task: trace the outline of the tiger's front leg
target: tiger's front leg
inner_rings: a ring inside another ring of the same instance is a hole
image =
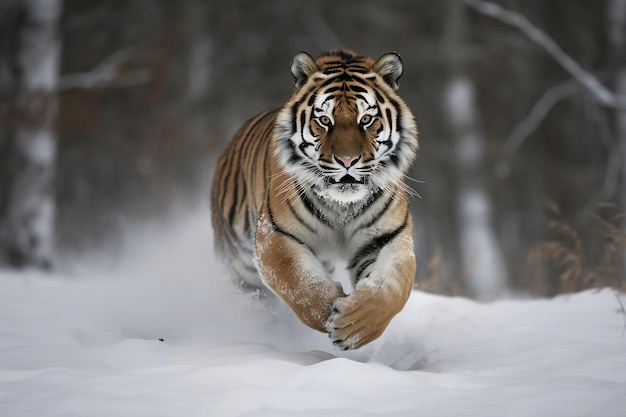
[[[343,350],[356,349],[378,338],[384,331],[394,316],[401,311],[409,297],[413,285],[416,268],[409,218],[409,225],[390,242],[384,246],[376,253],[370,253],[365,259],[355,260],[353,270],[353,278],[357,281],[353,292],[346,297],[335,300],[332,307],[333,311],[327,323],[327,330],[334,345]]]
[[[296,237],[278,226],[266,211],[260,216],[256,233],[255,249],[257,266],[263,283],[284,301],[294,312],[304,324],[318,331],[327,332],[326,325],[331,313],[331,306],[337,298],[345,296],[340,283],[331,280],[324,266],[307,246]]]

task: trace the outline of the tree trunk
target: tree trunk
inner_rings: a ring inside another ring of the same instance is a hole
[[[58,22],[61,10],[61,0],[24,0],[6,3],[1,13],[6,13],[10,8],[16,20],[10,45],[3,45],[2,58],[2,88],[11,99],[12,116],[9,127],[2,128],[0,142],[3,148],[2,162],[4,166],[0,176],[0,263],[14,267],[35,267],[48,268],[52,266],[54,243],[54,178],[56,154],[56,138],[53,127],[57,111],[57,99],[55,95],[59,76],[60,41],[58,33]]]
[[[459,241],[463,274],[471,295],[480,300],[492,300],[501,295],[507,283],[506,272],[502,255],[492,223],[492,202],[490,198],[484,173],[480,168],[485,150],[485,143],[479,128],[476,110],[475,87],[469,77],[457,76],[450,81],[446,93],[446,110],[456,142],[456,157],[459,174],[459,189],[457,199],[457,210],[459,229]]]
[[[491,219],[493,202],[489,193],[488,184],[484,168],[485,163],[484,158],[486,145],[478,114],[475,83],[468,74],[464,55],[466,34],[465,9],[462,3],[456,2],[450,6],[446,34],[446,39],[451,65],[451,76],[444,93],[444,110],[456,152],[456,164],[458,176],[456,201],[457,209],[458,237],[463,278],[471,296],[481,300],[492,300],[501,295],[508,281],[502,253]]]
[[[610,0],[607,4],[607,14],[610,48],[614,64],[616,68],[615,77],[615,93],[626,97],[626,55],[624,52],[626,49],[626,0]],[[615,133],[618,149],[621,155],[621,170],[619,184],[617,192],[621,210],[626,210],[626,110],[619,109],[615,111]],[[626,231],[626,218],[622,223],[622,230]],[[624,266],[624,278],[626,281],[626,264]],[[624,258],[626,262],[626,255]]]

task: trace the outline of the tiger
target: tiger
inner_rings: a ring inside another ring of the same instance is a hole
[[[211,214],[216,250],[231,267],[235,281],[243,288],[269,290],[290,307],[300,321],[311,328],[328,334],[334,346],[340,350],[357,349],[380,337],[394,316],[402,310],[412,290],[416,268],[412,234],[412,220],[408,205],[411,189],[404,181],[418,151],[418,134],[415,118],[406,104],[396,93],[404,69],[399,54],[387,53],[377,60],[343,49],[324,53],[317,60],[304,51],[292,57],[291,72],[295,80],[294,93],[283,107],[265,111],[250,119],[238,130],[217,161],[211,191]],[[332,279],[334,260],[344,258],[350,275],[351,290],[346,294],[341,284]]]

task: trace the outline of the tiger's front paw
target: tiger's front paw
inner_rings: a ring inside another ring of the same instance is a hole
[[[326,324],[326,328],[333,343],[339,350],[357,349],[375,340],[382,334],[397,311],[389,308],[389,304],[374,293],[356,291],[349,295],[337,299],[333,302],[331,314]]]

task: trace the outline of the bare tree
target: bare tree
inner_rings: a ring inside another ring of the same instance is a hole
[[[610,47],[614,64],[616,68],[615,81],[615,89],[617,93],[623,97],[626,97],[626,55],[624,52],[626,49],[626,0],[610,0],[607,5],[607,13]],[[618,146],[617,152],[621,155],[621,164],[619,165],[621,170],[621,183],[617,191],[621,197],[621,207],[626,209],[626,108],[615,109],[615,137],[617,138]],[[622,229],[626,231],[626,219],[622,224]],[[626,281],[626,263],[624,266],[624,278]]]
[[[609,58],[614,80],[614,91],[607,87],[593,74],[585,69],[564,51],[553,39],[522,15],[516,12],[508,10],[493,2],[482,0],[462,0],[465,4],[482,14],[489,16],[518,29],[537,45],[544,49],[557,63],[571,75],[572,79],[564,82],[545,92],[533,108],[527,118],[515,127],[504,146],[503,156],[496,170],[502,175],[508,175],[512,158],[524,140],[534,131],[550,109],[560,100],[573,95],[580,88],[587,92],[592,99],[601,106],[615,111],[613,134],[605,116],[596,110],[596,118],[601,126],[600,139],[609,154],[605,181],[601,191],[596,194],[605,197],[614,197],[621,208],[626,207],[626,57],[624,53],[626,46],[626,0],[611,0],[606,3],[606,15]],[[626,222],[622,222],[622,229],[626,231]],[[626,279],[626,267],[623,275]]]
[[[481,0],[463,0],[468,6],[481,13],[492,17],[517,28],[530,39],[542,48],[568,72],[572,75],[573,79],[556,86],[545,93],[533,108],[529,116],[514,128],[504,147],[503,158],[498,169],[501,174],[506,175],[509,169],[510,160],[522,143],[535,129],[548,112],[559,100],[572,95],[577,91],[575,82],[579,84],[599,103],[604,106],[615,109],[617,115],[616,120],[616,135],[620,143],[618,151],[622,154],[622,162],[626,162],[626,65],[623,51],[626,46],[626,0],[612,0],[608,2],[607,9],[608,37],[610,41],[609,47],[616,65],[615,92],[606,87],[591,73],[582,68],[579,64],[562,50],[555,41],[543,31],[535,26],[521,14],[508,10],[493,2]],[[626,198],[626,187],[621,194],[622,198]],[[623,175],[626,179],[626,166]]]
[[[61,44],[58,33],[58,22],[61,11],[61,0],[25,0],[5,2],[0,8],[2,20],[11,24],[3,29],[10,40],[3,45],[0,66],[1,76],[0,87],[7,96],[13,119],[12,126],[3,128],[0,139],[3,149],[3,168],[0,180],[0,262],[17,267],[33,266],[47,268],[52,265],[54,248],[54,180],[57,142],[53,126],[57,111],[57,99],[55,94],[59,76],[59,64]]]
[[[449,59],[452,65],[452,74],[444,92],[444,110],[456,147],[455,152],[458,177],[458,190],[456,195],[458,232],[462,272],[469,291],[474,297],[484,300],[494,299],[502,293],[507,283],[506,271],[491,217],[492,205],[483,168],[486,145],[477,108],[476,87],[474,81],[467,75],[463,55],[466,28],[465,19],[465,10],[461,3],[451,4],[444,40],[447,44],[445,48],[450,54]]]
[[[611,91],[606,87],[592,74],[585,70],[573,59],[562,50],[552,38],[531,23],[522,15],[508,10],[493,2],[481,0],[462,0],[468,5],[479,12],[492,17],[517,28],[533,41],[543,48],[566,70],[603,105],[622,109],[626,108],[626,96]],[[615,4],[619,5],[621,2],[616,0]],[[613,8],[619,13],[618,7]]]

